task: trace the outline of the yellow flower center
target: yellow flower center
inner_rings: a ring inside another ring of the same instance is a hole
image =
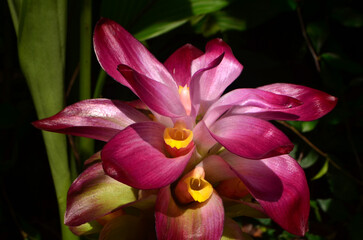
[[[193,139],[193,132],[190,130],[185,128],[181,128],[178,126],[174,126],[174,128],[166,128],[164,131],[164,140],[166,144],[173,148],[177,148],[178,149],[187,147],[189,144]]]
[[[193,139],[193,132],[185,127],[185,124],[181,122],[176,122],[173,128],[166,128],[164,131],[164,140],[166,149],[169,154],[174,157],[183,155],[188,152],[194,146]]]
[[[209,199],[213,192],[213,188],[212,185],[203,178],[199,178],[189,177],[184,180],[187,185],[188,183],[188,192],[194,200],[195,201],[200,202],[200,203],[205,201]]]
[[[188,204],[193,202],[197,202],[201,203],[207,201],[212,195],[214,190],[212,186],[209,182],[204,179],[205,175],[204,169],[200,167],[197,167],[191,171],[184,176],[178,183],[175,188],[174,192],[177,199],[179,203],[184,204]]]

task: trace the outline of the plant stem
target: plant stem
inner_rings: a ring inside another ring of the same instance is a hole
[[[79,94],[80,100],[83,100],[91,98],[91,60],[92,38],[92,0],[83,0],[82,3],[80,18],[80,83]],[[79,151],[82,159],[83,159],[92,155],[94,151],[94,140],[86,138],[79,138]]]
[[[93,96],[93,98],[97,98],[101,97],[102,91],[106,77],[107,77],[107,75],[105,71],[101,69],[99,73],[95,89]]]

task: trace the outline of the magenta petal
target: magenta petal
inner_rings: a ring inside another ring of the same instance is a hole
[[[119,65],[118,69],[132,87],[134,91],[145,104],[152,110],[162,115],[170,117],[178,117],[185,116],[186,114],[185,110],[180,100],[178,90],[175,86],[168,86],[147,77],[135,71],[127,66],[123,65]]]
[[[84,100],[69,106],[57,114],[51,117],[33,122],[34,126],[40,129],[55,132],[91,138],[104,141],[107,141],[127,126],[136,122],[145,121],[151,121],[145,115],[124,103],[115,100],[103,99],[91,99],[87,100]]]
[[[211,155],[202,160],[204,161],[202,161],[199,165],[203,165],[202,166],[205,171],[205,179],[212,184],[216,184],[222,181],[227,179],[236,178],[237,176],[228,164],[218,155]]]
[[[97,22],[94,32],[94,48],[98,61],[104,70],[117,81],[126,86],[130,87],[129,83],[119,73],[117,69],[118,65],[122,64],[126,65],[145,76],[165,84],[170,85],[175,83],[167,69],[137,40],[129,33],[117,23],[111,20],[103,18]]]
[[[295,120],[305,121],[309,121],[317,119],[323,116],[329,112],[334,108],[337,103],[337,98],[326,93],[318,90],[303,86],[293,84],[279,83],[268,85],[260,87],[258,88],[260,89],[277,94],[289,96],[300,100],[303,104],[300,106],[286,110],[285,113],[295,114],[300,117]]]
[[[278,95],[273,93],[256,89],[237,89],[228,93],[223,96],[209,108],[203,119],[208,127],[212,123],[228,110],[230,110],[231,114],[242,114],[255,116],[260,118],[269,119],[287,118],[290,120],[298,119],[298,116],[291,114],[284,114],[283,112],[290,108],[297,107],[303,103],[294,98],[282,95]]]
[[[195,202],[184,206],[178,205],[174,200],[171,194],[170,186],[160,189],[155,208],[155,216],[156,230],[158,239],[163,240],[175,239],[176,240],[190,239],[213,240],[220,240],[223,232],[224,212],[222,200],[215,191],[208,200],[202,203]]]
[[[101,217],[105,215],[113,210],[136,200],[136,195],[134,189],[113,179],[105,174],[100,163],[95,163],[80,174],[80,176],[74,181],[69,189],[67,197],[67,207],[64,220],[65,224],[69,226],[77,226]]]
[[[268,122],[257,118],[241,115],[236,115],[222,118],[211,125],[210,132],[213,137],[229,151],[239,156],[251,159],[259,159],[284,154],[288,153],[293,149],[293,145],[287,137],[279,130],[275,126]]]
[[[101,153],[102,162],[106,173],[110,176],[121,182],[139,189],[156,189],[167,185],[173,182],[181,175],[191,156],[194,148],[186,155],[175,158],[169,158],[164,155],[164,143],[163,136],[164,126],[155,122],[144,122],[142,123],[136,123],[123,130],[108,142],[104,147]]]
[[[165,62],[164,65],[168,70],[173,77],[178,86],[180,86],[184,87],[186,85],[190,86],[189,85],[189,84],[191,80],[191,67],[192,61],[203,54],[203,52],[192,45],[190,44],[186,44],[173,53]]]
[[[309,225],[307,225],[310,207],[309,196],[309,190],[304,172],[297,162],[288,155],[283,155],[256,161],[252,161],[242,158],[230,153],[226,152],[221,154],[221,157],[228,163],[243,182],[251,193],[260,204],[268,215],[284,229],[296,235],[304,235]]]
[[[203,69],[210,65],[211,62],[222,54],[225,54],[220,64],[216,67],[204,72],[199,80],[200,90],[200,98],[204,101],[213,101],[218,98],[231,83],[238,77],[241,72],[243,67],[234,56],[229,46],[224,42],[220,39],[215,39],[208,42],[206,46],[206,53],[200,57],[194,60],[192,64],[192,73],[193,75],[201,69]]]

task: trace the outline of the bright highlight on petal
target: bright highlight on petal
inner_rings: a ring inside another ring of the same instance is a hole
[[[193,139],[193,132],[185,127],[185,124],[182,122],[176,122],[173,128],[165,128],[163,137],[164,137],[165,146],[167,151],[170,155],[174,157],[183,155],[188,152],[194,146]]]
[[[186,84],[184,87],[180,86],[178,92],[179,90],[180,99],[184,107],[187,114],[188,115],[190,115],[191,111],[191,99],[190,95],[189,86],[188,88]]]

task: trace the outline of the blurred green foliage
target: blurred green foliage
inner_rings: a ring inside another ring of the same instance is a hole
[[[254,1],[242,0],[141,0],[137,1],[117,0],[95,0],[92,4],[92,28],[100,17],[107,17],[117,21],[144,43],[157,58],[163,61],[175,50],[186,43],[191,43],[203,50],[207,40],[218,37],[223,38],[231,47],[236,57],[245,66],[242,75],[228,88],[255,87],[276,82],[288,82],[309,86],[329,93],[339,98],[337,108],[319,121],[307,122],[288,122],[289,127],[276,123],[296,145],[292,154],[305,170],[311,194],[310,230],[304,239],[361,239],[363,228],[363,162],[362,158],[363,76],[363,10],[359,0],[340,1],[336,0],[258,0]],[[31,126],[30,122],[37,119],[29,90],[17,57],[17,33],[20,28],[13,28],[18,19],[12,20],[9,8],[5,1],[1,1],[0,63],[0,113],[1,150],[0,161],[1,192],[0,199],[0,239],[24,239],[23,234],[27,234],[28,239],[60,239],[57,204],[49,167],[40,132]],[[68,1],[67,16],[67,31],[64,79],[64,88],[69,89],[66,94],[65,105],[78,101],[79,85],[71,83],[80,79],[77,74],[80,57],[80,15],[82,1]],[[93,53],[90,84],[93,92],[97,88],[95,95],[115,99],[130,100],[136,98],[128,90],[102,73]],[[243,226],[252,226],[248,231],[257,239],[298,239],[283,230],[272,221],[247,218],[237,218]],[[21,1],[13,1],[15,10]],[[96,143],[96,151],[102,147],[101,143]],[[295,133],[292,128],[300,133]]]

